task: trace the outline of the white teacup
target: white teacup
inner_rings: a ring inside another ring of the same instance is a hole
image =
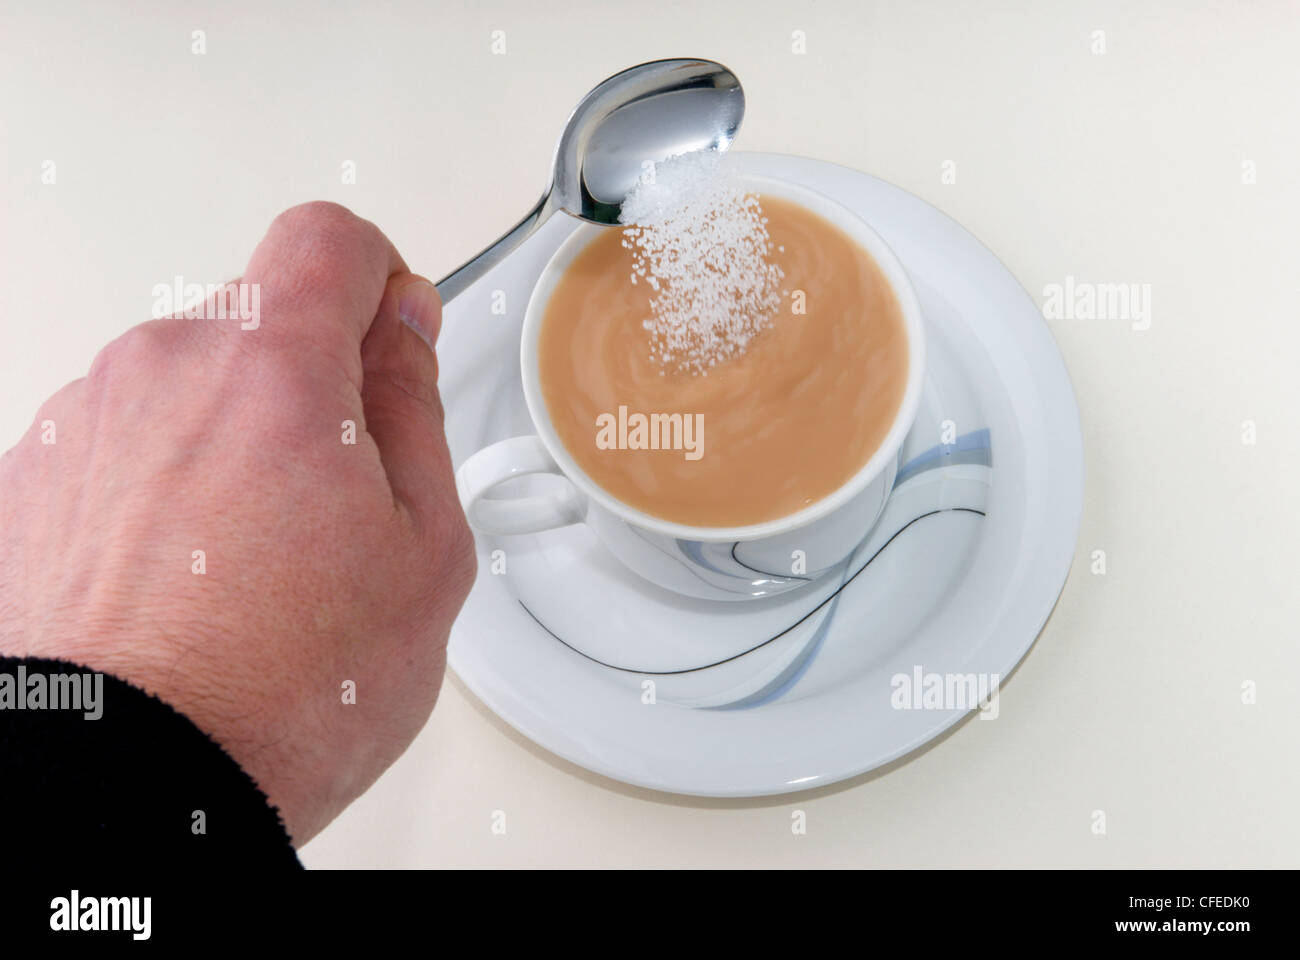
[[[499,441],[470,456],[457,471],[458,492],[472,528],[490,536],[529,534],[577,523],[587,523],[617,558],[653,583],[676,592],[709,599],[744,599],[774,595],[803,585],[842,564],[877,522],[895,480],[899,451],[915,417],[920,400],[925,368],[925,343],[919,304],[903,267],[881,237],[858,216],[816,191],[767,177],[744,175],[741,180],[756,193],[786,198],[818,214],[840,228],[873,257],[898,299],[907,335],[909,371],[900,407],[884,440],[859,471],[833,493],[785,517],[740,527],[706,527],[683,525],[648,514],[616,499],[587,476],[563,445],[552,424],[540,389],[537,345],[546,306],[563,273],[581,251],[600,231],[614,228],[585,224],[563,243],[545,267],[529,301],[522,329],[520,360],[524,396],[537,434]],[[555,474],[564,482],[539,495],[504,496],[493,488],[527,474]]]

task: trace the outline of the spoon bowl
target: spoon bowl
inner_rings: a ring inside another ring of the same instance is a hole
[[[550,187],[534,209],[500,239],[436,284],[444,303],[455,297],[514,249],[557,210],[596,224],[616,225],[622,202],[652,164],[678,154],[707,149],[728,150],[743,120],[745,101],[742,87],[734,74],[717,62],[695,59],[668,59],[643,63],[611,76],[589,92],[573,111],[557,144]]]
[[[710,149],[724,151],[730,147],[744,117],[744,94],[737,77],[721,65],[707,60],[658,60],[628,69],[607,79],[588,94],[573,112],[557,147],[552,192],[557,208],[594,223],[615,224],[623,201],[644,174],[648,165],[682,153]]]

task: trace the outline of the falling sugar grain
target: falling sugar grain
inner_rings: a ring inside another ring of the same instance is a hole
[[[643,323],[650,337],[651,357],[666,369],[706,375],[711,367],[740,355],[780,307],[783,270],[770,261],[772,246],[759,198],[746,190],[733,162],[716,151],[696,151],[660,161],[624,201],[619,220],[626,225],[622,244],[633,252],[632,283],[646,282],[655,293],[649,300],[650,315]]]

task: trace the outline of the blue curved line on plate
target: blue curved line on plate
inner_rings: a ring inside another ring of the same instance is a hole
[[[841,594],[896,538],[921,519],[944,512],[966,512],[984,516],[983,511],[965,507],[947,507],[925,513],[914,518],[900,528],[857,570],[845,577],[833,593],[779,633],[749,649],[710,664],[670,671],[649,671],[625,667],[599,660],[565,641],[555,633],[521,600],[517,601],[530,618],[551,637],[576,654],[600,666],[622,672],[666,676],[702,671],[739,659],[780,638],[829,604],[829,608],[817,629],[818,635],[808,654],[800,659],[797,671],[792,675],[788,671],[773,682],[781,685],[764,697],[762,690],[736,703],[707,709],[747,708],[760,705],[784,695],[802,677],[820,649]],[[990,431],[986,428],[959,437],[953,444],[935,446],[916,456],[899,470],[894,486],[922,472],[959,463],[991,464]],[[875,528],[864,536],[855,553],[870,537]]]
[[[991,466],[991,439],[989,430],[985,428],[959,436],[952,444],[936,445],[916,456],[898,470],[892,487],[896,488],[902,483],[923,472],[956,464],[974,464]],[[681,539],[677,539],[676,544],[683,554],[703,568],[728,577],[736,577],[735,573],[718,567],[704,556],[702,543]],[[738,543],[732,543],[731,548],[732,559],[745,570],[771,578],[765,582],[781,585],[800,580],[810,581],[815,578],[777,574],[747,566],[734,555]]]
[[[678,539],[674,541],[687,557],[706,569],[716,573],[727,574],[728,572],[712,564],[703,554],[703,543],[684,539]]]
[[[966,464],[992,465],[990,431],[986,428],[960,436],[951,444],[936,445],[919,454],[898,470],[894,483],[895,488],[919,473],[949,465]]]
[[[991,433],[987,427],[958,437],[952,444],[940,444],[926,450],[914,457],[899,469],[894,482],[895,489],[902,483],[924,472],[956,464],[977,464],[991,467]],[[764,688],[734,703],[708,708],[718,710],[748,709],[774,702],[787,694],[805,674],[822,648],[843,592],[850,582],[870,564],[870,559],[867,564],[841,582],[840,587],[832,594],[830,606],[818,627],[813,641],[796,662]]]
[[[730,546],[731,559],[744,570],[761,575],[766,578],[762,580],[746,579],[738,575],[733,571],[725,570],[715,565],[705,557],[703,551],[704,543],[682,539],[678,539],[674,542],[687,557],[706,569],[738,581],[752,587],[762,586],[767,584],[784,585],[794,581],[811,581],[809,577],[779,575],[751,567],[738,560],[735,556],[735,548],[741,544],[734,541]]]
[[[797,663],[793,672],[788,670],[762,690],[734,703],[707,708],[716,710],[749,709],[770,703],[786,695],[804,675],[815,659],[828,633],[840,600],[851,583],[873,563],[893,541],[919,520],[944,513],[969,513],[984,517],[983,511],[963,507],[952,507],[930,512],[915,518],[896,531],[865,563],[843,581],[830,598],[830,606],[818,627],[813,643]]]
[[[708,664],[675,670],[655,671],[625,667],[603,661],[579,649],[566,641],[552,630],[520,599],[516,598],[516,602],[535,623],[555,640],[579,656],[598,665],[621,672],[652,676],[670,676],[703,671],[741,658],[787,634],[829,604],[833,606],[836,599],[895,539],[917,522],[928,517],[949,512],[965,512],[985,516],[983,511],[967,507],[941,507],[913,518],[897,530],[852,575],[843,580],[833,593],[780,632],[749,649]]]
[[[706,708],[719,711],[748,709],[766,704],[781,698],[800,680],[821,648],[830,626],[842,594],[837,592],[814,633],[814,638],[801,654],[797,660],[793,662],[779,675],[761,689],[735,702]]]
[[[675,556],[670,553],[663,553],[690,573],[694,577],[712,588],[717,586],[702,575],[700,571],[688,561],[695,560],[699,566],[719,573],[726,574],[726,572],[714,567],[703,559],[702,553],[697,557],[692,555],[689,550],[683,549],[684,557]],[[657,546],[645,533],[635,526],[628,526],[630,531],[644,542]],[[683,547],[694,542],[681,540],[674,541]]]

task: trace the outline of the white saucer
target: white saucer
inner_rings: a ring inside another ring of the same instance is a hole
[[[811,186],[857,212],[885,238],[908,270],[925,315],[929,354],[922,406],[902,453],[898,480],[882,518],[843,572],[771,599],[734,602],[687,598],[653,586],[625,568],[581,525],[519,538],[479,538],[479,576],[451,637],[449,664],[480,700],[533,741],[583,767],[628,783],[676,793],[713,796],[767,795],[825,785],[883,765],[921,746],[960,719],[968,708],[895,709],[891,679],[898,674],[1008,676],[1041,630],[1065,582],[1078,537],[1083,491],[1082,442],[1077,408],[1061,354],[1033,301],[1000,262],[963,228],[918,198],[865,174],[819,161],[777,155],[739,154],[742,169]],[[561,214],[447,309],[439,349],[448,437],[455,465],[490,442],[531,431],[517,367],[519,332],[528,298],[542,266],[576,224]],[[493,291],[505,291],[505,315],[492,313]],[[946,420],[957,441],[943,445]]]

